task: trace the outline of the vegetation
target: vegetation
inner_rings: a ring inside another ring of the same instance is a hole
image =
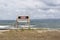
[[[17,29],[19,30],[12,30],[4,32],[1,34],[0,35],[0,40],[60,40],[60,32],[56,31],[49,31],[41,33],[37,32],[39,30],[24,30],[24,31]]]

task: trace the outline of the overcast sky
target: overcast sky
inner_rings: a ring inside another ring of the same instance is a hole
[[[17,19],[15,18],[19,15],[26,15],[30,16],[31,19],[48,19],[52,18],[56,19],[60,18],[60,0],[0,0],[0,20],[12,20]]]

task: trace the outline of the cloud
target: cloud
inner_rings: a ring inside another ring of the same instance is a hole
[[[60,0],[0,0],[0,19],[3,20],[8,20],[6,19],[11,20],[16,19],[16,16],[21,15],[28,15],[32,18],[30,19],[43,19],[56,18],[60,18],[59,14],[60,16]],[[3,16],[4,16],[4,17],[3,18]]]
[[[53,6],[60,6],[60,0],[41,0],[48,5]]]

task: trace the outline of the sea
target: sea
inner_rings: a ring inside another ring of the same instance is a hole
[[[30,22],[30,27],[33,28],[49,28],[56,29],[60,29],[60,19],[31,19]],[[16,22],[16,20],[0,20],[0,29],[13,28],[15,26]],[[27,24],[23,22],[24,23],[21,22],[18,24],[20,29],[21,25]]]

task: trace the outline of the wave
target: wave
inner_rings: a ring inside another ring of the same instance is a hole
[[[0,28],[4,28],[9,27],[8,25],[0,25]]]

